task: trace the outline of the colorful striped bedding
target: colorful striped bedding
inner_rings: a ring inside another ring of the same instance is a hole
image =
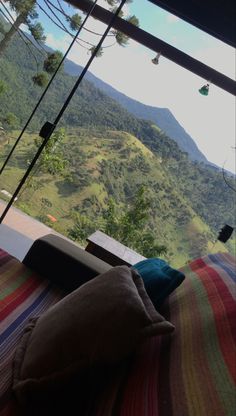
[[[176,327],[175,333],[170,336],[151,338],[137,352],[120,384],[115,379],[113,385],[97,412],[96,416],[172,416],[236,416],[236,273],[236,265],[231,255],[219,253],[201,258],[193,261],[181,269],[186,275],[184,282],[169,297],[161,311]],[[108,401],[107,397],[113,398]]]
[[[62,292],[51,284],[45,279],[39,277],[17,260],[4,251],[0,250],[0,416],[11,416],[15,415],[14,408],[14,402],[11,398],[11,390],[12,362],[15,350],[24,328],[30,318],[40,314],[56,302],[62,297]]]
[[[136,353],[128,362],[123,363],[97,401],[86,414],[81,415],[75,412],[79,416],[234,416],[236,412],[236,331],[236,267],[233,257],[227,254],[220,253],[196,259],[181,269],[186,275],[184,282],[168,297],[160,312],[176,326],[174,334],[150,339],[137,349]],[[0,251],[0,293],[1,297],[0,318],[0,416],[15,416],[10,388],[11,384],[12,359],[18,340],[29,317],[39,314],[62,297],[62,293],[48,282],[38,277],[6,253]]]

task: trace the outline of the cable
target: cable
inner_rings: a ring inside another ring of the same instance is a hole
[[[24,35],[26,37],[27,41],[26,42],[25,40],[21,33],[20,29],[17,29],[14,24],[10,20],[2,10],[0,10],[0,11],[4,17],[8,22],[10,24],[13,26],[19,35],[21,39],[25,44],[27,48],[28,48],[36,63],[37,72],[38,72],[39,64],[38,60],[36,56],[31,49],[28,43],[28,38]],[[5,7],[2,3],[2,1],[0,0],[0,3]],[[14,20],[12,16],[10,15],[13,20]],[[34,47],[38,50],[35,46],[34,44]]]
[[[67,29],[60,20],[56,15],[57,20],[59,20],[62,25],[61,27],[51,16],[50,16],[38,2],[39,1],[36,1],[37,5],[42,12],[59,28],[70,35],[71,36],[73,36]]]
[[[58,114],[54,122],[54,125],[58,124],[61,118],[69,103],[77,89],[89,67],[100,48],[105,38],[111,27],[113,22],[118,15],[124,4],[125,4],[126,0],[121,0],[121,2],[116,11],[113,15],[110,22],[107,27],[102,37],[97,45],[94,50],[91,56],[86,65],[82,71],[77,81],[71,91],[62,108]]]
[[[68,19],[72,22],[73,22],[73,20],[65,11],[62,7],[59,1],[60,0],[57,0],[57,2],[60,8],[59,8],[49,0],[47,0],[48,3],[59,12],[62,14]],[[93,34],[97,36],[102,36],[102,34],[100,33],[95,32],[89,29],[84,27],[84,30],[89,32],[89,33]],[[112,34],[108,34],[107,37],[110,36],[114,37],[116,35]]]
[[[1,175],[11,156],[19,142],[29,124],[42,101],[49,88],[66,58],[69,53],[75,42],[77,37],[82,29],[87,20],[91,14],[98,0],[95,0],[91,7],[91,8],[85,18],[75,36],[69,47],[66,52],[58,66],[57,70],[55,72],[52,76],[47,86],[41,96],[30,116],[25,125],[14,145],[2,166],[0,170],[0,175]]]
[[[75,37],[74,36],[67,28],[63,23],[61,20],[52,9],[51,4],[54,8],[54,5],[48,0],[44,0],[45,3],[53,15],[58,21],[62,27],[61,28],[58,23],[57,26],[62,30],[69,34],[71,37]],[[77,43],[81,45],[79,42],[79,41],[84,43],[92,47],[96,46],[95,45],[91,43],[80,38],[78,38],[77,41]],[[84,27],[83,29],[88,31],[99,36],[102,36],[102,34],[100,34],[93,32],[89,30]],[[116,43],[116,41],[110,45],[104,46],[103,47],[103,48],[107,48],[115,45]],[[57,23],[53,20],[51,18],[48,14],[46,14],[48,18],[50,18],[53,22],[55,24]],[[71,21],[73,20],[69,17],[71,16],[63,15],[66,17]],[[36,2],[41,9],[42,10],[44,10],[41,6],[40,7],[37,1]],[[60,13],[60,10],[55,6],[55,7]],[[90,50],[90,48],[86,48],[84,49]],[[114,38],[114,35],[110,35],[113,36]],[[44,13],[46,13],[45,10]]]
[[[40,131],[40,136],[44,138],[44,140],[40,146],[24,175],[12,196],[11,200],[10,200],[2,214],[0,218],[0,224],[1,224],[7,213],[21,189],[28,177],[30,173],[47,143],[49,141],[52,134],[57,125],[64,113],[68,105],[77,89],[84,77],[87,71],[100,48],[107,34],[112,26],[113,22],[119,14],[126,0],[122,0],[112,17],[102,37],[97,45],[94,50],[91,56],[86,65],[82,71],[77,81],[72,89],[60,111],[55,119],[54,123],[46,122],[43,126]],[[93,3],[93,7],[96,5]]]
[[[65,31],[69,33],[69,32],[66,26],[65,26],[61,20],[53,10],[51,6],[50,5],[47,0],[44,0],[44,2],[53,15],[62,26],[63,27]],[[41,8],[38,3],[37,1],[38,6]]]
[[[42,54],[42,53],[31,40],[31,39],[27,37],[23,31],[15,26],[15,21],[13,17],[6,7],[3,3],[2,0],[0,0],[0,2],[2,6],[11,18],[14,21],[12,22],[11,22],[4,12],[1,9],[1,12],[5,18],[15,29],[21,38],[28,47],[27,43],[28,42],[32,44],[32,45],[36,50]],[[25,37],[27,41],[27,42],[24,39]],[[38,45],[42,47],[40,44]],[[34,53],[32,52],[31,52],[32,54]]]
[[[32,51],[29,45],[24,39],[21,35],[20,31],[16,29],[19,35],[29,50],[31,54],[35,60],[37,69],[37,73],[38,71],[39,64],[37,59],[35,55]],[[14,26],[11,21],[10,21],[2,10],[0,10],[0,11],[6,20],[13,26]]]
[[[60,23],[60,24],[55,21],[50,15],[50,14],[46,12],[42,6],[36,1],[36,2],[38,6],[41,10],[53,23],[54,24],[61,30],[68,34],[73,38],[74,38],[74,36],[66,27],[60,19],[56,15],[51,9],[49,5],[48,6],[47,1],[44,0],[46,4],[49,9]],[[90,46],[94,46],[94,45],[80,38],[77,38],[76,41],[79,45],[78,39],[83,42],[90,45]]]

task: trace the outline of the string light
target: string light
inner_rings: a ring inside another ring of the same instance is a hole
[[[161,54],[159,51],[156,56],[156,58],[155,56],[152,60],[152,63],[156,65],[159,64],[159,59],[161,55]]]
[[[200,94],[205,95],[203,96],[207,96],[209,93],[209,83],[207,83],[207,84],[203,86],[198,90]]]

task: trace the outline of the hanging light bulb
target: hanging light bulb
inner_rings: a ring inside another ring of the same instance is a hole
[[[207,84],[203,86],[198,90],[200,94],[205,95],[203,96],[207,96],[209,92],[209,84]]]
[[[155,65],[159,64],[159,59],[161,55],[161,54],[162,53],[158,52],[155,58],[152,59],[152,61]]]

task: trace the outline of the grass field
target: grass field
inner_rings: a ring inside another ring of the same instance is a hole
[[[74,129],[67,132],[65,140],[60,144],[63,154],[69,162],[63,175],[52,175],[41,170],[39,162],[33,171],[33,175],[25,184],[19,194],[15,206],[37,219],[45,223],[64,235],[68,235],[68,230],[73,228],[76,213],[86,216],[94,222],[94,232],[101,222],[102,215],[106,209],[108,198],[112,196],[122,211],[128,203],[132,202],[132,196],[140,184],[145,184],[148,188],[153,201],[153,207],[150,213],[150,226],[156,234],[158,242],[167,246],[168,250],[167,255],[163,256],[177,268],[186,263],[191,258],[206,254],[212,251],[224,251],[233,248],[233,240],[227,247],[219,242],[214,245],[214,237],[209,227],[192,209],[188,202],[173,186],[173,180],[163,168],[161,159],[156,156],[135,137],[125,132],[107,131],[102,134],[82,129],[78,130]],[[32,133],[25,133],[12,158],[0,178],[0,191],[4,190],[12,194],[29,165],[30,161],[35,150],[34,141],[37,135]],[[8,139],[8,143],[0,144],[1,148],[0,162],[2,163],[20,132],[15,131]],[[189,219],[180,223],[178,219],[184,206]],[[57,222],[51,223],[48,214],[56,218]],[[9,197],[1,192],[1,198],[8,201]]]

